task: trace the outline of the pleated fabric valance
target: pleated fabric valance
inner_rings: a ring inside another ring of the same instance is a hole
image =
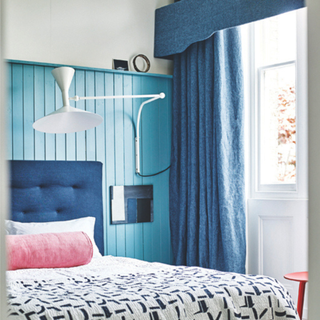
[[[167,57],[182,52],[193,43],[204,40],[210,37],[214,32],[259,20],[301,8],[305,6],[305,0],[182,0],[155,10],[155,40],[154,57]]]

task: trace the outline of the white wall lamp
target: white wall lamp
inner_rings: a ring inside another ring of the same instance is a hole
[[[69,67],[60,67],[54,69],[52,73],[62,93],[63,106],[59,109],[42,118],[39,119],[33,123],[33,128],[36,130],[47,133],[70,133],[87,130],[95,127],[102,123],[103,119],[100,115],[90,112],[75,108],[70,106],[69,100],[77,101],[82,100],[102,99],[149,98],[149,99],[141,103],[138,113],[135,143],[135,150],[136,172],[137,174],[141,175],[140,168],[140,142],[139,131],[142,108],[147,104],[158,99],[166,98],[164,93],[143,95],[128,95],[108,96],[86,97],[81,97],[77,96],[69,98],[69,90],[75,70]],[[160,173],[166,170],[166,169],[160,172]]]

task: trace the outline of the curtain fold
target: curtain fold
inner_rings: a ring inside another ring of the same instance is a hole
[[[193,265],[227,271],[244,273],[246,252],[245,232],[244,157],[244,123],[243,84],[240,35],[237,28],[217,32],[207,40],[193,44],[184,53],[174,56],[173,107],[173,124],[170,181],[170,222],[172,243],[175,265]]]

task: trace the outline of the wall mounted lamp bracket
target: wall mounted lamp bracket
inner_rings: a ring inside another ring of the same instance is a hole
[[[79,109],[70,106],[69,101],[92,100],[102,99],[149,98],[149,99],[141,103],[138,113],[137,120],[137,124],[135,142],[135,150],[136,174],[140,174],[140,133],[139,135],[141,113],[144,106],[145,105],[156,100],[166,98],[164,93],[157,94],[135,95],[100,96],[92,97],[82,97],[76,96],[69,98],[68,94],[69,90],[75,70],[69,67],[60,67],[54,69],[52,73],[62,93],[63,106],[59,109],[42,118],[39,119],[33,123],[33,128],[36,130],[47,133],[69,133],[87,130],[98,126],[103,120],[101,116],[97,114]]]

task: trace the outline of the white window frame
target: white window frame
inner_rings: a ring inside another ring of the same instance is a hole
[[[268,66],[264,66],[257,69],[255,63],[255,38],[254,23],[250,24],[247,29],[249,49],[249,57],[247,63],[249,67],[249,71],[247,75],[248,88],[250,92],[247,93],[250,106],[250,112],[247,119],[250,124],[250,131],[248,135],[250,140],[248,156],[249,160],[249,175],[250,187],[248,191],[250,198],[263,199],[307,199],[307,155],[308,151],[307,142],[308,144],[307,133],[308,129],[307,124],[307,12],[306,8],[296,11],[297,23],[297,45],[296,60]],[[261,184],[259,180],[259,172],[260,148],[259,143],[260,139],[259,126],[259,113],[260,93],[261,84],[258,80],[263,69],[289,64],[290,63],[296,63],[296,125],[297,129],[296,138],[296,184]]]

